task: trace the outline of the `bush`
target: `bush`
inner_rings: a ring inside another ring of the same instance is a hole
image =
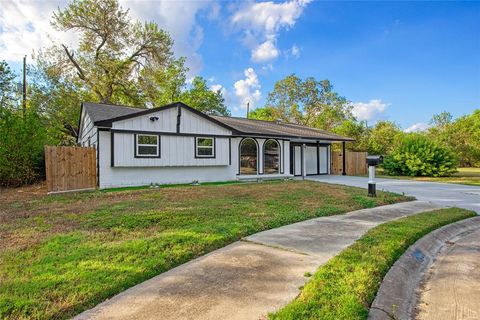
[[[385,157],[384,164],[385,172],[390,175],[419,176],[429,176],[433,177],[448,176],[456,172],[458,161],[455,155],[449,149],[436,144],[424,136],[417,134],[412,134],[403,137],[398,147],[392,151],[392,153]]]
[[[28,110],[24,115],[20,110],[5,108],[0,108],[0,186],[17,186],[34,182],[44,175],[44,154],[43,147],[46,142],[46,129],[39,114],[33,110]]]

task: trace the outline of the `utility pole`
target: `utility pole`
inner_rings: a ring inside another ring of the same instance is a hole
[[[26,75],[26,54],[23,59],[23,106],[23,114],[27,113],[26,112],[26,106],[27,92]]]
[[[247,102],[247,112],[246,117],[248,120],[249,116],[249,102]]]

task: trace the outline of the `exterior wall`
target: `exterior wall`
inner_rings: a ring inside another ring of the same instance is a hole
[[[163,110],[156,112],[140,116],[119,121],[113,122],[112,129],[132,130],[145,131],[153,131],[172,132],[176,132],[177,114],[177,108],[168,108],[170,109]],[[154,121],[149,120],[152,117],[158,117],[158,120]]]
[[[143,167],[188,166],[212,166],[229,165],[229,139],[222,137],[214,137],[215,150],[215,158],[195,158],[195,136],[160,135],[160,158],[135,158],[135,133],[128,133],[114,132],[114,167]]]
[[[185,133],[204,134],[206,133],[218,135],[231,135],[231,131],[212,122],[186,109],[182,108],[181,115],[180,132]]]
[[[82,146],[86,147],[91,146],[96,147],[97,143],[97,126],[96,128],[88,115],[85,111],[86,110],[82,110],[81,121],[80,125],[78,143]]]
[[[111,154],[110,150],[111,136],[109,131],[99,131],[100,140],[99,169],[99,187],[104,188],[130,186],[137,186],[155,184],[190,183],[197,180],[201,182],[212,181],[227,181],[236,179],[235,165],[228,165],[228,161],[225,165],[195,166],[149,166],[111,167]],[[228,157],[228,144],[225,152]],[[141,159],[144,160],[153,160],[151,159]],[[203,161],[208,159],[199,159]]]

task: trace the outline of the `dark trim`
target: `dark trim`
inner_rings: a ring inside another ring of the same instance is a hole
[[[99,121],[94,122],[95,125],[100,126],[104,126],[111,127],[113,122],[137,117],[159,111],[161,111],[176,107],[182,107],[216,124],[233,132],[237,132],[237,130],[209,116],[204,113],[197,110],[181,102],[175,102],[170,104],[162,106],[144,110],[126,115],[121,116]]]
[[[233,136],[229,135],[221,135],[209,134],[187,133],[166,132],[162,131],[148,131],[134,130],[114,129],[110,129],[110,131],[121,133],[145,134],[161,135],[168,136],[179,136],[200,137],[207,137],[226,138],[230,138]]]
[[[279,164],[279,169],[277,173],[268,173],[271,174],[281,174],[281,162],[282,156],[281,154],[282,150],[279,141],[276,139],[271,138],[263,141],[262,148],[262,173],[260,174],[265,174],[265,145],[267,141],[272,140],[276,142],[279,149],[278,154],[279,152],[279,161],[278,166]]]
[[[111,141],[110,145],[111,161],[111,167],[115,167],[114,164],[114,137],[115,131],[111,131]]]
[[[177,106],[177,117],[176,132],[179,133],[180,133],[181,119],[181,108],[178,104]]]
[[[161,135],[156,133],[155,134],[149,133],[148,134],[142,133],[138,133],[134,134],[134,158],[145,158],[156,159],[161,158]],[[158,151],[158,155],[153,156],[141,155],[137,155],[137,136],[140,135],[151,135],[156,136],[158,137],[157,144]]]
[[[201,136],[203,137],[194,137],[194,157],[197,159],[212,159],[216,158],[216,138],[214,137],[205,137]],[[197,139],[199,138],[212,138],[213,140],[213,155],[211,156],[198,156],[197,153]]]
[[[232,163],[232,159],[231,148],[231,138],[229,138],[229,165],[233,164]]]
[[[343,140],[341,139],[334,139],[319,137],[311,137],[293,136],[287,135],[267,134],[249,133],[245,133],[241,132],[243,133],[232,134],[232,137],[236,138],[237,137],[242,138],[246,137],[257,138],[273,138],[289,140],[289,139],[318,140],[322,140],[334,142],[351,141],[356,141],[352,139]]]
[[[110,128],[98,127],[97,126],[98,131],[111,131],[111,129]]]
[[[260,150],[258,141],[254,138],[248,137],[244,137],[240,142],[238,148],[238,174],[236,175],[242,175],[241,170],[241,147],[244,140],[250,139],[254,141],[256,145],[257,149],[257,154],[256,167],[257,165],[256,171],[256,175],[259,175],[259,152]]]
[[[320,148],[319,143],[317,140],[316,150],[317,156],[316,154],[317,166],[317,174],[320,174]]]
[[[346,148],[345,141],[343,141],[342,144],[342,175],[346,175]]]
[[[281,150],[282,148],[281,152],[282,151],[280,174],[284,174],[285,170],[284,166],[285,164],[285,143],[284,145],[285,140],[282,140],[282,145]]]
[[[97,165],[96,163],[97,171],[97,187],[99,187],[100,181],[100,168],[99,164],[100,148],[100,140],[99,131],[98,129],[96,134],[97,136],[97,142],[96,149],[97,153],[96,155]]]

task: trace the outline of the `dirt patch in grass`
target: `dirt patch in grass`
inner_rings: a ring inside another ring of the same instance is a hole
[[[0,318],[32,318],[37,319],[66,318],[84,310],[127,288],[187,261],[253,233],[315,217],[342,213],[362,208],[409,200],[409,198],[389,193],[379,193],[378,198],[367,198],[365,190],[351,187],[330,185],[307,181],[276,181],[261,183],[195,186],[118,191],[112,192],[99,191],[49,196],[20,197],[16,195],[2,198],[0,214]]]

